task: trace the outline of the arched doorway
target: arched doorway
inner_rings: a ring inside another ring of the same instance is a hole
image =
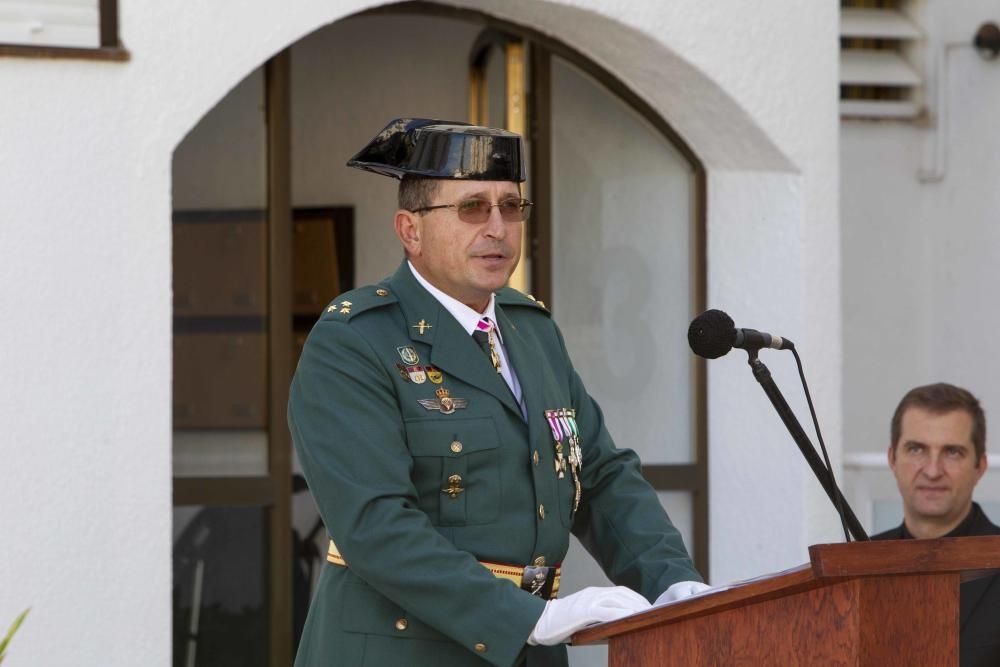
[[[342,163],[388,119],[397,115],[468,119],[470,57],[484,29],[523,41],[527,54],[527,135],[532,163],[531,193],[542,211],[532,231],[530,289],[549,302],[589,388],[604,408],[619,445],[638,449],[648,465],[647,472],[704,570],[707,563],[707,482],[703,369],[686,353],[661,344],[662,331],[681,331],[704,303],[704,179],[700,163],[657,114],[627,87],[573,49],[521,26],[474,12],[410,3],[349,17],[306,36],[243,80],[187,136],[174,155],[175,313],[175,537],[188,551],[175,553],[175,665],[198,664],[214,640],[226,653],[228,630],[209,633],[210,622],[242,629],[232,635],[246,649],[245,632],[269,640],[249,652],[280,665],[294,642],[293,609],[305,599],[293,593],[315,564],[307,537],[325,538],[305,495],[295,493],[282,401],[299,338],[332,295],[391,273],[400,255],[389,224],[395,206],[393,183],[346,170]],[[231,551],[236,543],[257,591],[220,584],[233,569],[233,552],[206,548],[214,531]],[[565,584],[568,590],[599,575],[581,563]],[[296,551],[287,548],[291,526],[297,530]]]

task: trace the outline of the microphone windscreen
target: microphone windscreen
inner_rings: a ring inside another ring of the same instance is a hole
[[[706,311],[694,319],[689,326],[688,335],[689,344],[693,352],[699,356],[711,359],[717,358],[726,354],[732,349],[736,334],[735,322],[722,310],[711,309]]]

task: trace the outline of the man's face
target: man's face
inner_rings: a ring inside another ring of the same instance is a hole
[[[488,302],[491,293],[504,286],[519,261],[523,222],[504,222],[495,206],[486,222],[472,223],[460,220],[456,208],[444,208],[401,217],[406,212],[397,212],[397,230],[415,268],[432,284],[451,296],[481,312]],[[455,204],[471,199],[485,200],[492,204],[521,197],[518,185],[512,182],[441,180],[430,205]]]
[[[970,508],[973,489],[985,471],[987,466],[985,453],[977,463],[972,439],[972,417],[964,409],[938,414],[917,407],[910,407],[903,414],[899,441],[889,448],[889,464],[895,476],[904,505],[904,516],[912,520],[944,524],[954,524],[961,520]]]

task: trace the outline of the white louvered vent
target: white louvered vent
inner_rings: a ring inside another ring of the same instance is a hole
[[[100,23],[99,0],[0,0],[0,44],[88,48],[100,48]]]
[[[923,36],[921,30],[903,11],[899,4],[906,4],[906,0],[842,0],[840,28],[840,112],[842,117],[893,118],[914,118],[921,113],[924,80],[912,61],[917,52]]]

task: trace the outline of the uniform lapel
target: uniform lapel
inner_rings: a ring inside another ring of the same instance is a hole
[[[521,417],[521,412],[501,375],[497,373],[472,337],[464,330],[450,313],[425,289],[414,278],[405,261],[390,280],[390,285],[397,298],[407,324],[410,339],[431,346],[430,363],[444,372],[493,395],[508,409]],[[422,320],[426,325],[421,334],[419,324]]]
[[[536,416],[542,413],[541,403],[543,399],[541,375],[543,365],[532,353],[533,348],[503,309],[497,303],[496,312],[505,349],[521,388],[529,430],[532,440],[535,436],[535,429],[541,424]],[[530,418],[534,415],[535,419]]]

